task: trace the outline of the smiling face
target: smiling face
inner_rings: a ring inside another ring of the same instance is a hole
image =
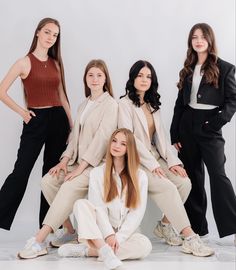
[[[105,73],[100,69],[96,67],[93,67],[89,69],[86,75],[86,81],[87,85],[91,91],[92,92],[103,92],[103,89],[106,79]]]
[[[113,157],[124,157],[127,151],[127,139],[124,133],[122,132],[118,132],[113,138],[111,142],[110,148],[110,152]]]
[[[197,29],[193,32],[192,39],[192,46],[194,51],[199,54],[206,53],[207,53],[208,47],[208,43],[206,38],[201,29]]]
[[[54,45],[57,40],[57,38],[59,34],[59,28],[56,24],[52,23],[46,23],[37,33],[37,37],[38,37],[37,41],[37,45],[39,45],[44,48],[48,49]]]
[[[151,71],[148,67],[144,66],[139,72],[137,76],[134,81],[134,86],[138,94],[143,94],[150,89],[150,88],[152,81]]]

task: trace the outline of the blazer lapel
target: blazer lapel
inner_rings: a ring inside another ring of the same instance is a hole
[[[98,99],[94,101],[94,102],[91,106],[86,112],[81,123],[81,125],[82,127],[87,118],[94,109],[102,102],[103,102],[103,100],[107,98],[109,94],[107,93],[109,92],[105,92],[99,97],[98,98]],[[89,98],[89,96],[86,100],[85,106],[82,108],[82,112],[80,113],[82,113],[86,106],[88,102]]]
[[[150,141],[150,139],[148,127],[147,120],[143,111],[141,107],[134,106],[134,109],[142,125],[147,136],[149,141]]]
[[[165,136],[166,136],[162,127],[160,112],[159,110],[154,113],[153,114],[154,121],[155,125],[156,133],[155,131],[154,139],[160,155],[162,156],[164,155],[165,157],[166,149],[166,143],[165,145],[166,140]]]

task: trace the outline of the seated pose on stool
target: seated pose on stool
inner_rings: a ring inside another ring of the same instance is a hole
[[[159,95],[157,91],[158,87],[158,83],[156,73],[150,62],[139,60],[130,68],[129,79],[126,85],[126,95],[120,99],[119,105],[118,126],[130,129],[134,134],[140,157],[141,164],[143,169],[147,174],[149,183],[148,190],[151,197],[164,214],[163,220],[159,221],[154,231],[157,236],[164,238],[169,245],[182,245],[182,251],[186,253],[191,253],[196,256],[208,256],[214,253],[212,249],[204,244],[199,237],[192,229],[183,204],[188,197],[191,187],[190,181],[182,165],[182,163],[172,151],[171,146],[165,133],[161,118]],[[174,228],[183,236],[177,234]]]
[[[78,225],[78,233],[79,241],[86,243],[76,244],[66,244],[61,246],[58,250],[59,256],[70,257],[99,257],[109,269],[114,269],[122,264],[121,260],[130,259],[138,259],[146,257],[151,251],[152,247],[150,240],[145,236],[136,232],[144,215],[146,207],[148,180],[144,171],[139,168],[139,158],[133,134],[127,129],[118,129],[112,135],[108,146],[105,164],[93,169],[90,173],[88,200],[83,199],[75,201],[73,212],[76,218]]]
[[[84,198],[87,194],[89,179],[89,173],[92,168],[98,166],[103,160],[105,156],[108,142],[111,135],[117,127],[117,122],[118,106],[113,97],[111,82],[106,64],[101,60],[91,60],[88,64],[85,70],[84,77],[85,94],[87,98],[79,107],[75,123],[72,132],[71,139],[66,149],[61,156],[61,161],[46,174],[42,180],[42,187],[43,193],[50,205],[49,210],[43,222],[43,227],[38,231],[36,235],[29,240],[24,248],[19,252],[18,257],[25,259],[33,258],[48,254],[46,239],[51,232],[55,232],[62,224],[65,229],[62,234],[57,237],[51,242],[52,246],[57,247],[71,240],[77,239],[77,235],[68,217],[72,212],[75,201]]]

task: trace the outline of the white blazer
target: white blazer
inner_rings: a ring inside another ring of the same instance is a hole
[[[146,209],[148,186],[148,181],[146,173],[140,169],[138,171],[138,177],[140,192],[140,203],[136,209],[130,209],[125,206],[126,194],[124,190],[121,195],[122,182],[118,174],[113,171],[113,176],[116,181],[119,196],[110,202],[107,203],[103,201],[104,195],[104,176],[105,164],[102,165],[91,170],[89,184],[88,199],[95,207],[97,215],[97,223],[103,235],[104,239],[108,236],[116,232],[116,237],[119,243],[126,241],[137,229],[139,227],[144,215]]]
[[[70,141],[66,149],[62,154],[61,158],[65,156],[70,157],[69,165],[73,165],[75,161],[79,163],[84,160],[94,167],[98,165],[104,157],[106,152],[107,145],[111,135],[117,127],[118,107],[117,103],[114,98],[110,96],[108,92],[104,92],[93,104],[85,114],[82,120],[82,123],[80,123],[80,117],[86,106],[88,101],[88,98],[79,106],[77,115],[72,132]]]
[[[151,139],[149,133],[147,122],[145,115],[142,108],[135,106],[132,101],[126,96],[121,98],[118,103],[119,107],[118,118],[118,128],[127,128],[131,130],[134,134],[141,162],[142,165],[152,172],[156,168],[160,166],[160,165],[154,156],[151,152]],[[180,160],[173,152],[173,148],[167,138],[161,118],[160,109],[154,113],[153,112],[153,117],[156,131],[152,139],[155,145],[156,149],[160,155],[162,159],[166,161],[169,168],[175,165],[183,164]]]

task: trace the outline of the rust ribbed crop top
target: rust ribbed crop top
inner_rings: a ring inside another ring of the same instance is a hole
[[[28,76],[24,79],[22,79],[23,84],[26,98],[26,102],[28,107],[34,107],[57,106],[62,106],[61,101],[59,95],[59,85],[60,81],[59,76],[60,76],[58,70],[54,61],[50,56],[47,61],[41,61],[37,59],[32,53],[27,56],[30,58],[31,65],[31,69]]]

